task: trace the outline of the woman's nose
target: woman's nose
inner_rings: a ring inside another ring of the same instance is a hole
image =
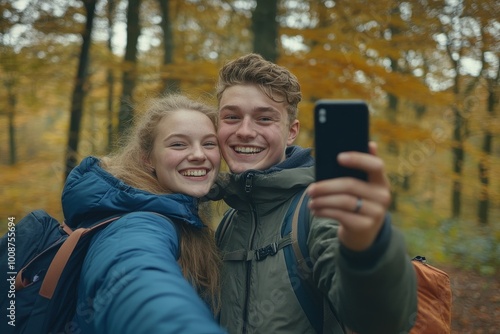
[[[189,158],[192,160],[204,160],[206,159],[206,155],[202,145],[195,145],[190,153]]]

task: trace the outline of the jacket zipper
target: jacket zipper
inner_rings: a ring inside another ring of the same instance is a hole
[[[248,315],[249,303],[250,285],[252,266],[252,261],[248,261],[246,264],[246,285],[245,302],[243,312],[243,323],[242,334],[246,334],[248,330]],[[252,248],[254,239],[256,231],[257,221],[257,216],[253,202],[250,202],[253,219],[252,220],[252,227],[251,238],[249,244],[251,250]],[[245,193],[250,195],[252,190],[253,185],[253,181],[254,173],[248,173],[245,178]]]
[[[248,173],[245,177],[245,189],[244,187],[245,193],[249,194],[251,192],[253,184],[252,183],[254,175],[253,173]]]

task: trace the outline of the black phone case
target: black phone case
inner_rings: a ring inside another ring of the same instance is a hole
[[[337,156],[340,152],[347,151],[353,151],[368,152],[369,130],[369,113],[367,104],[361,100],[320,100],[316,102],[314,113],[315,135],[316,181],[338,177],[354,177],[367,181],[367,176],[365,172],[358,170],[350,169],[340,166],[337,162]]]

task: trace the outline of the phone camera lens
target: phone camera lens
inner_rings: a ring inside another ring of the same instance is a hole
[[[323,108],[322,107],[319,111],[319,119],[318,119],[320,123],[325,123],[326,121],[326,110]]]

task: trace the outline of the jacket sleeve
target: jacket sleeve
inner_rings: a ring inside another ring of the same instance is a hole
[[[163,217],[148,213],[132,213],[118,220],[94,237],[82,269],[76,320],[84,332],[100,333],[223,333],[207,306],[198,296],[193,287],[185,280],[177,263],[178,241],[176,230],[172,223]]]
[[[341,322],[348,328],[357,333],[383,333],[387,334],[407,332],[411,329],[417,313],[417,293],[415,272],[406,251],[403,235],[391,226],[387,219],[382,230],[385,234],[383,241],[384,245],[379,245],[368,254],[349,252],[340,244],[337,237],[338,223],[332,220],[313,218],[308,239],[309,251],[314,263],[313,270],[313,280],[323,294],[327,295],[329,300]]]

